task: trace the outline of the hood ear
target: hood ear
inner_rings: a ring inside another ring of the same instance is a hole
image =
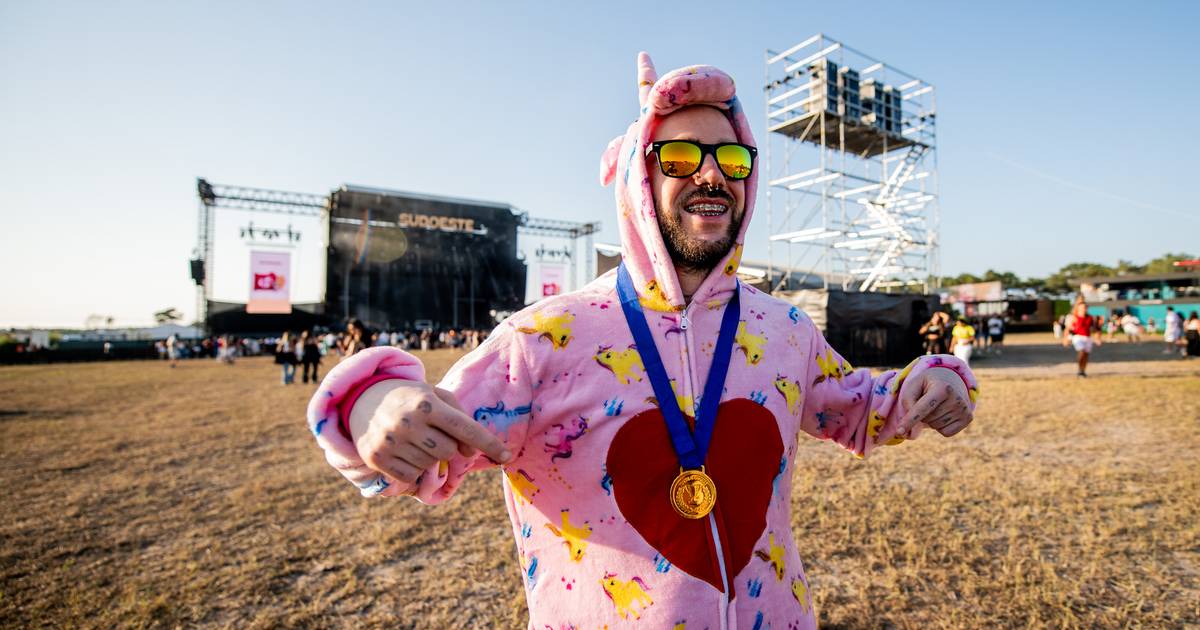
[[[649,92],[658,78],[654,65],[648,53],[643,51],[638,54],[637,62],[638,66],[639,107],[645,107]]]
[[[637,56],[639,107],[644,108],[647,102],[651,89],[656,82],[658,77],[653,63],[648,53],[641,51]],[[600,165],[599,180],[602,186],[606,186],[612,182],[616,174],[620,146],[625,136],[616,136],[608,145],[602,156]],[[631,129],[637,125],[636,121],[631,125]]]
[[[610,184],[615,177],[617,166],[619,150],[621,144],[624,136],[616,136],[608,145],[601,158],[600,165],[599,179],[601,186],[606,186]]]

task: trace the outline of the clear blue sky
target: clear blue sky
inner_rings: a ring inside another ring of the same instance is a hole
[[[685,3],[313,3],[11,2],[0,3],[0,325],[80,325],[89,313],[112,314],[120,324],[149,323],[153,311],[174,305],[192,317],[195,297],[185,265],[196,239],[194,179],[320,193],[346,182],[508,202],[541,217],[604,221],[603,241],[617,241],[612,192],[595,183],[600,151],[637,114],[633,63],[638,50],[649,50],[661,71],[694,63],[716,64],[734,76],[761,139],[763,49],[783,49],[819,31],[931,82],[938,88],[943,274],[995,269],[1042,276],[1071,261],[1147,260],[1168,251],[1200,250],[1200,206],[1196,197],[1200,49],[1196,37],[1200,3],[1006,3],[989,9],[978,3],[689,2]],[[748,258],[764,259],[765,240],[751,241]]]

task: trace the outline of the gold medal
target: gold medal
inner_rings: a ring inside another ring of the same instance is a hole
[[[671,485],[670,496],[673,507],[683,518],[696,519],[703,518],[709,514],[715,505],[716,489],[715,485],[711,478],[706,474],[703,465],[699,470],[681,470]]]

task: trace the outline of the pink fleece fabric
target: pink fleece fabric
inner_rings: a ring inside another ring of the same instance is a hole
[[[792,483],[799,437],[827,440],[860,457],[915,437],[896,435],[913,382],[932,366],[952,369],[963,378],[974,401],[979,389],[968,367],[950,355],[919,357],[904,369],[875,375],[850,367],[800,309],[735,281],[745,230],[752,215],[757,168],[746,184],[746,215],[735,247],[706,279],[690,303],[685,302],[658,228],[645,151],[661,118],[687,105],[704,104],[726,110],[741,143],[755,144],[728,75],[710,66],[685,67],[658,78],[644,52],[637,61],[641,117],[603,153],[601,183],[614,182],[623,252],[681,409],[693,414],[707,378],[723,308],[734,290],[741,291],[741,318],[707,466],[719,489],[712,518],[686,522],[668,508],[668,486],[679,469],[615,293],[615,271],[605,274],[578,291],[540,301],[504,321],[480,347],[456,363],[439,385],[455,394],[463,407],[518,454],[501,475],[530,615],[529,627],[814,628],[817,617],[791,527]],[[411,494],[429,505],[450,499],[468,473],[497,467],[484,457],[459,457],[430,467],[414,487],[384,478],[364,466],[352,444],[337,431],[338,403],[359,381],[381,373],[422,380],[423,370],[417,358],[394,348],[370,348],[331,370],[309,406],[308,423],[329,462],[367,496]],[[821,532],[806,530],[807,545],[820,544]]]

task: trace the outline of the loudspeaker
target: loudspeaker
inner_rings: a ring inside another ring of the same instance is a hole
[[[190,272],[191,278],[196,285],[202,285],[205,280],[205,274],[204,261],[200,259],[192,259],[190,262]]]

